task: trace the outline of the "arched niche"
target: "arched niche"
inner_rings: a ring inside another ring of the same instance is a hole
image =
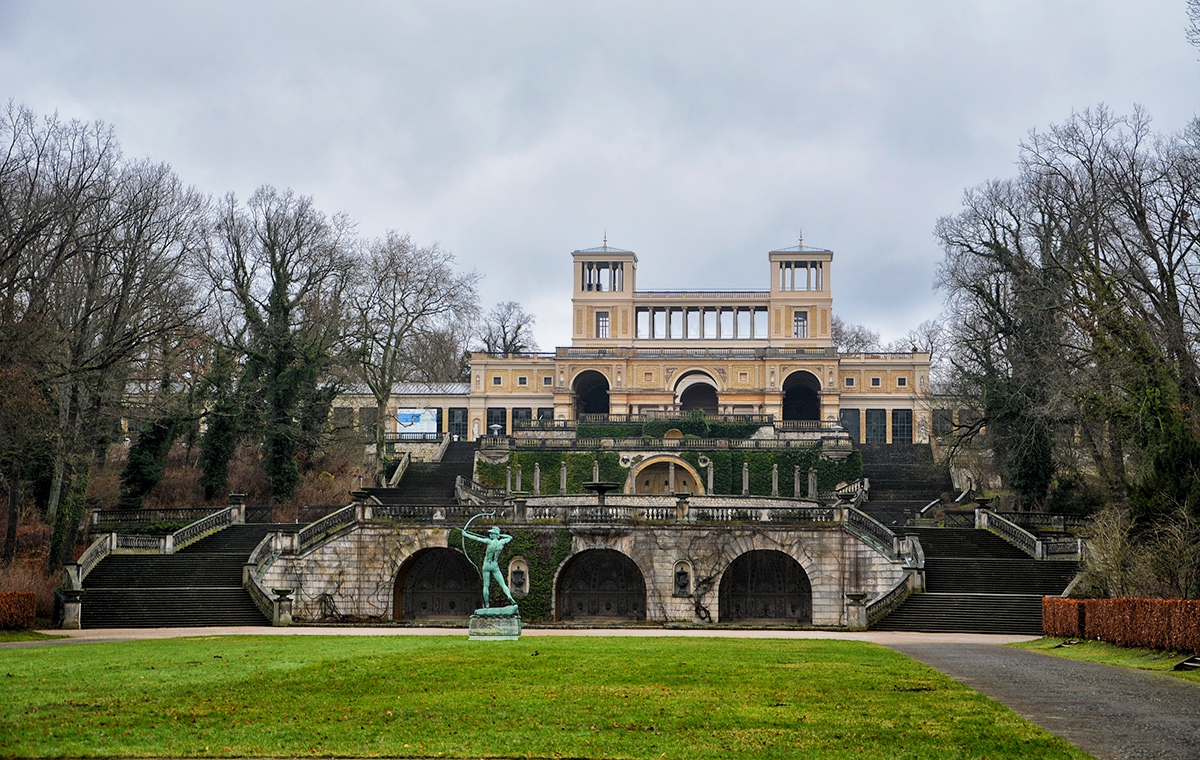
[[[719,395],[717,383],[712,376],[702,370],[692,370],[682,374],[676,382],[674,389],[676,405],[683,411],[691,411],[698,410],[710,415],[717,414],[719,410]]]
[[[705,493],[704,482],[699,473],[692,465],[681,458],[669,455],[660,455],[645,459],[631,468],[630,475],[626,485],[626,492],[633,494],[660,494],[687,493],[701,495]],[[671,464],[675,467],[675,486],[673,491],[670,487],[670,474]]]
[[[809,372],[801,370],[789,374],[785,379],[783,385],[782,411],[784,420],[799,420],[816,421],[820,420],[821,405],[820,398],[820,381],[816,376]]]
[[[447,548],[429,548],[416,553],[401,565],[395,580],[393,614],[394,619],[405,620],[455,621],[468,619],[474,610],[482,606],[482,587],[479,573],[462,552]]]
[[[610,549],[592,549],[581,552],[568,560],[558,575],[556,594],[558,620],[585,621],[639,621],[645,619],[646,601],[646,589],[643,574],[634,561],[620,552]]]
[[[593,370],[585,370],[574,379],[572,386],[575,402],[577,420],[586,414],[608,414],[610,409],[609,400],[610,385],[608,379],[600,372]]]
[[[775,550],[751,550],[737,557],[722,574],[719,590],[719,621],[724,622],[745,621],[812,622],[812,594],[810,581],[802,566],[792,557],[783,552]]]

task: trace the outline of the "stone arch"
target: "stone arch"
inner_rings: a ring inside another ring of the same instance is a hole
[[[670,464],[676,465],[676,492],[687,492],[698,495],[704,495],[704,481],[698,471],[689,463],[679,457],[671,455],[659,455],[649,457],[633,466],[626,482],[625,492],[631,494],[658,493],[667,493],[667,491],[656,487],[661,484],[665,487],[667,475],[659,476],[658,470],[668,473]],[[648,490],[638,479],[640,475],[645,481],[645,475],[652,473],[656,476],[651,479],[651,486]]]
[[[812,587],[809,577],[801,563],[785,552],[775,549],[754,549],[741,554],[731,562],[722,574],[718,594],[718,618],[720,622],[743,621],[783,621],[807,623],[812,622]]]
[[[567,559],[557,574],[555,580],[556,616],[557,620],[638,621],[646,618],[647,595],[644,575],[635,561],[620,551],[606,548],[595,548],[582,551]]]
[[[719,410],[719,385],[715,378],[707,371],[700,369],[690,369],[682,373],[674,384],[675,403],[682,411],[701,410],[708,414],[716,414]]]
[[[609,414],[609,401],[610,384],[608,378],[602,373],[596,370],[589,369],[581,372],[573,379],[572,384],[577,419],[586,414]]]
[[[462,553],[453,549],[433,547],[416,551],[401,564],[397,572],[394,588],[393,618],[397,620],[466,620],[475,609],[482,606],[481,580],[478,571]]]
[[[806,370],[799,370],[789,374],[783,381],[782,407],[784,420],[803,420],[816,421],[820,420],[821,405],[820,394],[821,386],[819,378]]]

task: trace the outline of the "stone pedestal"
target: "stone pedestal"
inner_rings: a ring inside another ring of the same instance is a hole
[[[470,619],[469,626],[469,640],[498,641],[519,640],[522,628],[520,615],[515,606],[500,608],[487,608],[477,609]]]

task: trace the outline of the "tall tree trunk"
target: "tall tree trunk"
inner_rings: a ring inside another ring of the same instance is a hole
[[[9,489],[7,503],[7,524],[3,552],[2,563],[5,567],[11,565],[15,556],[16,548],[17,528],[19,512],[19,494],[22,466],[19,460],[14,463],[13,469],[9,477]]]

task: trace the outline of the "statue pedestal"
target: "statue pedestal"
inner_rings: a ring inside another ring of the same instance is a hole
[[[469,626],[469,640],[503,641],[514,640],[519,640],[522,628],[519,613],[515,605],[500,608],[485,608],[477,609],[470,619]]]

